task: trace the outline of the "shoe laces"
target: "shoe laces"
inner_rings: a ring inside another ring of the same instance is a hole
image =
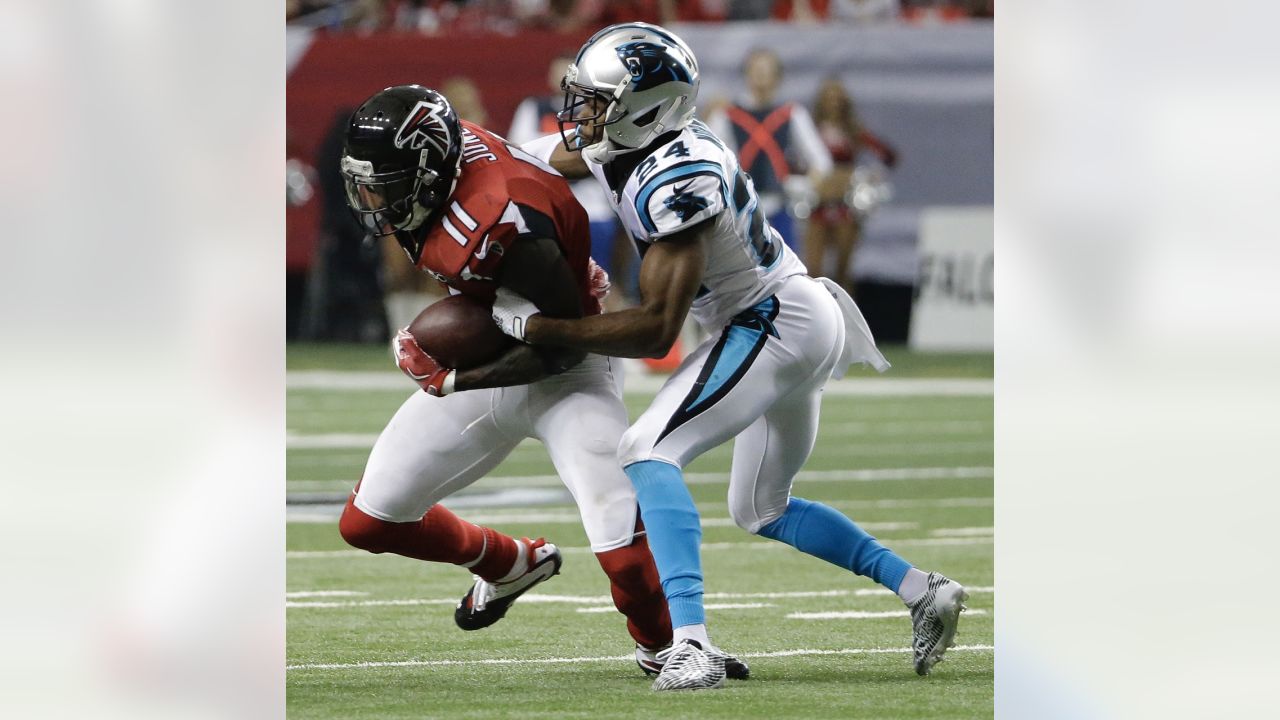
[[[671,644],[656,653],[656,660],[664,664],[669,660],[672,655],[686,647],[691,646],[695,649],[699,649],[699,645],[687,640]]]
[[[471,607],[472,611],[483,611],[487,605],[487,603],[494,595],[495,589],[493,584],[478,575],[474,576],[475,584],[472,591],[471,602]]]

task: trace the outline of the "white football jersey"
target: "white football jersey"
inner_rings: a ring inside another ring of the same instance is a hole
[[[700,121],[695,120],[680,132],[672,132],[646,151],[625,154],[605,165],[586,163],[609,194],[612,206],[642,255],[652,243],[712,217],[712,231],[703,239],[707,262],[701,286],[691,308],[693,315],[706,330],[715,332],[738,313],[757,304],[772,295],[787,277],[807,273],[805,266],[768,223],[749,175],[739,167],[737,157]]]

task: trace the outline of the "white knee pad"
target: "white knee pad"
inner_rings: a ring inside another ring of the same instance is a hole
[[[753,534],[758,534],[761,528],[775,521],[785,513],[787,505],[785,501],[779,506],[773,505],[759,508],[751,496],[741,497],[734,497],[731,492],[728,503],[730,516],[739,527]]]
[[[629,428],[622,436],[617,451],[617,459],[620,466],[624,468],[631,464],[651,459],[653,445],[651,433],[638,422]]]

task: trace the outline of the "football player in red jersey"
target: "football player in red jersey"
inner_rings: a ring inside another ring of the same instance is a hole
[[[426,391],[409,397],[380,435],[339,523],[343,538],[357,548],[467,566],[478,578],[454,614],[459,626],[470,630],[496,623],[520,594],[556,573],[562,559],[550,543],[521,541],[459,519],[438,502],[485,475],[527,436],[543,441],[560,477],[575,497],[590,544],[611,583],[613,598],[637,644],[636,660],[648,673],[659,670],[655,654],[672,641],[668,610],[638,514],[634,489],[616,463],[616,449],[629,420],[621,400],[621,366],[616,359],[574,351],[517,344],[489,364],[461,371],[441,366],[403,329],[393,343],[398,365]],[[607,279],[589,258],[588,219],[563,178],[546,164],[482,128],[459,119],[441,94],[412,84],[381,90],[355,111],[348,127],[342,167],[351,207],[371,235],[394,235],[413,263],[456,292],[490,303],[500,285],[524,294],[550,316],[576,318],[599,313]]]

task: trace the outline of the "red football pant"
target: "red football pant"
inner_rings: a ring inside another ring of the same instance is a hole
[[[417,522],[393,523],[374,518],[354,506],[354,493],[345,506],[339,525],[341,535],[349,545],[374,553],[391,553],[426,561],[464,565],[480,560],[469,568],[471,572],[491,582],[498,580],[511,571],[518,555],[517,540],[492,529],[463,521],[440,504],[434,506]]]
[[[627,619],[628,630],[637,643],[649,649],[658,649],[672,641],[672,628],[666,599],[661,588],[659,575],[643,532],[643,524],[637,517],[637,534],[632,544],[626,547],[596,554],[598,561],[611,582],[611,592],[616,607]]]

